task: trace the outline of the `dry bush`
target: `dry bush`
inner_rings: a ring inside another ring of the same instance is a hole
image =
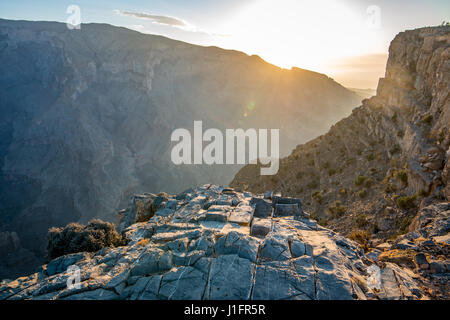
[[[368,251],[369,247],[368,248],[368,243],[370,236],[370,232],[365,230],[353,230],[348,236],[348,238],[359,243],[364,250],[364,251]]]
[[[49,259],[53,259],[63,255],[80,252],[96,252],[104,247],[125,245],[125,240],[122,236],[118,234],[113,224],[97,219],[93,219],[85,226],[78,223],[71,223],[63,228],[50,228],[47,236],[48,240],[47,251],[47,255]]]

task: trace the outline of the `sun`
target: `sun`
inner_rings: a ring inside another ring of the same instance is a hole
[[[299,0],[263,0],[252,2],[244,7],[222,27],[230,35],[224,42],[224,47],[237,48],[249,54],[257,54],[267,61],[284,68],[295,66],[320,72],[324,72],[330,60],[342,57],[359,55],[371,49],[371,36],[365,27],[366,12],[355,12],[340,1],[332,0],[305,1]]]

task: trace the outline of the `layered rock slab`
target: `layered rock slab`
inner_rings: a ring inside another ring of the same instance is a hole
[[[166,195],[164,203],[148,221],[138,222],[127,216],[128,212],[136,217],[135,211],[130,208],[121,212],[122,218],[121,231],[130,240],[126,246],[114,248],[106,248],[94,253],[78,253],[60,257],[41,267],[40,271],[30,276],[0,283],[0,299],[214,299],[297,299],[304,300],[327,299],[365,299],[370,296],[391,299],[416,298],[412,291],[404,288],[416,288],[413,280],[402,282],[406,277],[400,267],[392,264],[382,270],[380,292],[367,289],[368,268],[372,263],[357,244],[328,229],[319,226],[305,215],[254,217],[256,196],[211,185],[205,185],[174,196]],[[79,285],[68,287],[67,282],[74,278],[73,268],[79,270]],[[222,219],[211,219],[211,213],[222,213]],[[265,229],[255,235],[255,228]],[[165,208],[164,215],[157,214]]]

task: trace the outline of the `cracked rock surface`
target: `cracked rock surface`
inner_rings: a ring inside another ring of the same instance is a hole
[[[130,203],[130,207],[122,212],[121,230],[129,240],[126,246],[102,249],[94,253],[76,253],[60,257],[41,267],[39,272],[11,281],[3,281],[0,285],[0,299],[300,299],[365,299],[369,298],[392,299],[415,299],[423,296],[414,280],[401,267],[389,262],[380,272],[380,286],[376,291],[367,287],[368,269],[373,263],[365,254],[359,245],[328,229],[321,227],[302,210],[300,202],[294,215],[275,216],[273,213],[265,218],[253,218],[256,200],[258,196],[212,185],[205,185],[174,196],[165,194],[157,196],[149,194],[135,196]],[[149,210],[157,198],[158,209],[148,221],[133,223],[143,210]],[[79,286],[68,287],[67,282],[77,274],[72,272],[74,266],[79,268]],[[254,220],[268,228],[267,232],[251,232]],[[220,216],[211,218],[212,213]]]

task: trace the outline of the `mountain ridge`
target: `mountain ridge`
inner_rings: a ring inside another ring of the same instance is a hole
[[[258,176],[258,165],[248,165],[241,169],[230,185],[236,189],[260,193],[270,189],[285,195],[299,197],[304,200],[305,207],[321,224],[356,240],[367,249],[384,254],[384,258],[402,260],[414,266],[413,259],[414,254],[427,254],[428,259],[439,265],[449,263],[448,251],[450,226],[448,206],[450,199],[450,134],[448,129],[450,122],[450,26],[422,28],[399,33],[391,43],[385,77],[380,79],[376,95],[363,101],[362,106],[355,108],[350,116],[338,122],[325,134],[297,147],[288,157],[281,159],[279,173],[271,177]],[[430,281],[449,283],[445,279],[445,268],[432,270],[426,268],[413,270],[426,275]],[[424,218],[429,223],[438,220],[440,226],[427,231],[422,230]],[[438,284],[436,290],[447,298],[448,287],[439,288]],[[439,276],[434,274],[436,270],[443,274],[443,281]],[[427,240],[433,250],[422,245]]]

